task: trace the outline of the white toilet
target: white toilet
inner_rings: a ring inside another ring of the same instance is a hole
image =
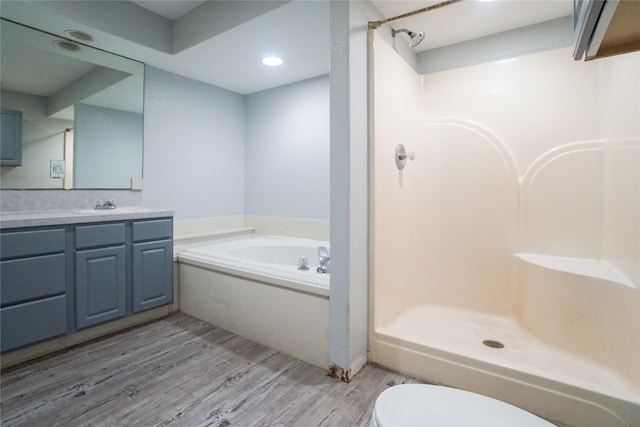
[[[554,427],[554,425],[528,412],[507,403],[482,395],[466,391],[443,386],[420,384],[404,384],[391,387],[382,392],[376,400],[372,415],[372,426],[376,427],[441,426],[459,426],[472,427],[481,426],[538,427]]]

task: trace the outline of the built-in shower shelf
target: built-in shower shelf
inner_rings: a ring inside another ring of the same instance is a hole
[[[528,263],[550,269],[573,274],[602,279],[620,284],[635,289],[636,285],[627,277],[608,261],[592,259],[555,256],[531,253],[516,253],[515,256]]]

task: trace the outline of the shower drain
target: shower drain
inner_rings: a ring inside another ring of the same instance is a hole
[[[497,349],[501,349],[505,347],[504,346],[501,342],[493,340],[484,340],[483,343],[486,346]]]

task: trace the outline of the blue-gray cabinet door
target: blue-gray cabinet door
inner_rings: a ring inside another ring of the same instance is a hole
[[[22,164],[22,112],[2,108],[0,115],[0,165],[19,166]]]
[[[94,325],[118,318],[126,315],[126,255],[125,246],[120,246],[80,251],[76,251],[75,259],[76,263],[76,327],[79,329]]]
[[[167,304],[173,301],[173,245],[171,239],[133,244],[133,312],[138,312]]]

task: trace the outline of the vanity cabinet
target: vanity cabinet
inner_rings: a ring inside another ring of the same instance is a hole
[[[81,226],[75,228],[75,289],[76,327],[79,329],[116,319],[126,315],[126,244],[125,223],[115,223]]]
[[[1,304],[0,309],[1,340],[0,351],[5,352],[123,318],[173,302],[173,223],[171,217],[146,217],[139,219],[100,221],[3,230],[0,236],[1,247],[0,290]]]
[[[133,286],[133,312],[135,313],[173,302],[173,275],[172,268],[173,260],[172,223],[170,218],[150,221],[134,221],[132,225],[132,254]]]
[[[66,333],[67,329],[66,264],[66,235],[64,227],[4,233],[0,240],[1,251],[0,280],[1,285],[0,296],[1,301],[0,316],[0,348],[4,351],[10,350]]]

